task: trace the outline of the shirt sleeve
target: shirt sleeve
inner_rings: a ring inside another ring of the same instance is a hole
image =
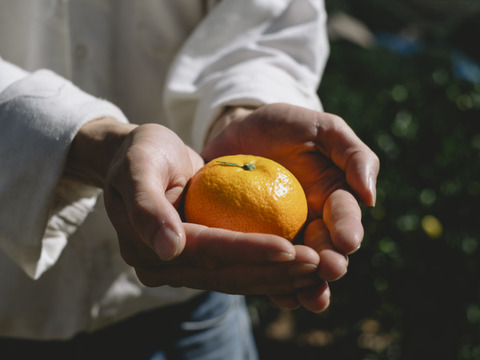
[[[318,110],[322,108],[316,93],[329,51],[329,47],[326,29],[326,15],[323,0],[279,0],[275,1],[257,0],[223,0],[216,5],[183,46],[172,66],[166,83],[165,104],[173,129],[186,129],[193,121],[189,140],[196,150],[201,150],[207,132],[212,121],[221,111],[224,106],[233,105],[257,106],[268,103],[283,102]]]
[[[32,278],[37,279],[56,262],[67,242],[68,238],[81,224],[94,206],[100,190],[83,184],[76,180],[62,177],[65,162],[71,142],[80,127],[87,122],[105,116],[110,116],[122,121],[127,121],[122,112],[112,104],[84,93],[67,80],[48,70],[41,70],[31,73],[26,72],[0,58],[0,244],[0,248]]]

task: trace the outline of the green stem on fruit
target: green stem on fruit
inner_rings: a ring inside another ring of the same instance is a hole
[[[217,161],[219,163],[223,163],[221,164],[232,166],[239,167],[245,170],[252,171],[256,169],[256,167],[255,163],[247,163],[243,165],[239,165],[234,163],[229,162]]]

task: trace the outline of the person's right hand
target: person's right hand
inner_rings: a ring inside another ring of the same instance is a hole
[[[183,192],[190,178],[203,165],[203,161],[198,154],[184,144],[179,137],[170,130],[162,126],[154,124],[145,124],[137,127],[129,133],[110,162],[104,185],[104,199],[108,215],[117,233],[123,258],[130,264],[141,265],[141,258],[146,263],[150,257],[167,261],[172,259],[182,252],[185,245],[186,237],[181,218],[177,210]]]
[[[176,287],[186,287],[196,289],[219,291],[231,294],[254,295],[284,295],[313,286],[326,285],[317,275],[320,258],[314,250],[306,247],[296,248],[289,241],[275,235],[252,233],[244,233],[215,228],[210,228],[200,225],[184,223],[186,242],[183,251],[176,258],[166,262],[160,261],[154,257],[150,257],[147,261],[138,257],[129,259],[130,265],[134,266],[138,277],[144,285],[151,286],[169,285]],[[324,308],[328,305],[329,297],[325,297]]]

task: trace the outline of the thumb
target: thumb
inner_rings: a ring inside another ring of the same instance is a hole
[[[154,253],[162,260],[171,260],[182,252],[185,245],[185,234],[180,216],[174,206],[182,191],[189,173],[188,163],[188,154],[182,141],[171,131],[164,127],[152,124],[139,126],[129,134],[129,138],[124,142],[111,162],[104,187],[111,193],[112,198],[117,197],[122,201],[123,209],[111,209],[114,218],[112,222],[116,221],[116,228],[122,229],[128,226],[136,237],[135,241],[143,243],[145,250],[150,250],[150,256]],[[115,219],[116,212],[125,214],[123,218]]]
[[[168,200],[165,196],[164,192],[161,192],[148,201],[143,202],[139,202],[138,207],[144,207],[132,214],[133,226],[145,243],[151,247],[161,260],[166,261],[173,259],[183,251],[186,237],[181,218],[175,208]]]
[[[151,215],[151,220],[146,224],[139,224],[139,228],[145,226],[145,230],[152,226],[152,230],[146,232],[146,241],[152,244],[152,247],[161,260],[166,261],[173,259],[181,253],[185,246],[186,238],[185,233],[181,219],[177,211],[174,207],[164,196],[160,196],[155,210]],[[143,223],[145,219],[141,219],[142,223]]]
[[[376,199],[376,183],[380,165],[379,160],[375,153],[364,143],[361,140],[342,118],[332,114],[324,113],[317,119],[317,131],[316,146],[325,156],[330,157],[333,162],[346,173],[346,181],[362,202],[369,206],[374,206]]]
[[[184,249],[186,236],[180,216],[175,208],[166,197],[164,190],[156,186],[147,188],[145,182],[142,187],[133,192],[119,190],[124,205],[126,214],[131,227],[143,243],[155,252],[161,260],[166,261],[173,259],[181,253]]]

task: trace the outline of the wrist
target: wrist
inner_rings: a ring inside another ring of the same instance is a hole
[[[214,138],[226,127],[231,123],[235,121],[240,121],[249,115],[259,107],[247,106],[226,106],[217,118],[213,122],[210,127],[205,140],[205,145]]]
[[[65,170],[65,174],[75,178],[87,184],[103,188],[106,175],[111,162],[114,156],[128,135],[138,125],[120,122],[113,118],[105,117],[88,122],[82,126],[72,142],[67,159]]]

